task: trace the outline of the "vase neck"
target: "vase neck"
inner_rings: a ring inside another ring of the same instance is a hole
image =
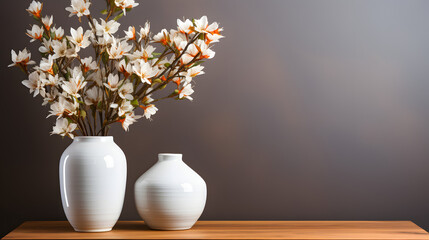
[[[168,161],[182,161],[182,154],[168,153],[162,153],[158,154],[158,160],[159,162]]]
[[[74,138],[74,142],[113,142],[113,136],[78,136]]]

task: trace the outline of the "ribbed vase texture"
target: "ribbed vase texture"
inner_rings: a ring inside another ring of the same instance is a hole
[[[114,142],[112,136],[94,137],[76,137],[73,142],[64,152],[61,157],[59,172],[62,203],[67,219],[76,231],[87,232],[97,232],[110,231],[117,221],[122,210],[126,184],[127,168],[126,159],[124,153]]]
[[[138,179],[135,184],[135,196],[136,206],[141,217],[150,228],[162,230],[182,230],[191,228],[202,214],[205,206],[207,191],[205,181],[194,171],[182,161],[182,154],[159,154],[159,161],[153,166]]]

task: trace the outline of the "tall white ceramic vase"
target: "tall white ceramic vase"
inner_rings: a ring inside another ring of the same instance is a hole
[[[64,152],[61,157],[59,171],[62,203],[67,219],[76,231],[85,232],[99,232],[110,231],[117,221],[122,210],[126,185],[127,166],[125,156],[123,152],[115,143],[112,136],[87,136],[83,137],[75,137],[72,143]]]
[[[207,192],[206,185],[203,179],[194,171],[182,161],[182,154],[159,154],[157,163],[153,166],[138,179],[135,184],[135,199],[137,208],[140,215],[147,225],[152,229],[167,230],[182,230],[191,228],[202,214],[205,205]]]

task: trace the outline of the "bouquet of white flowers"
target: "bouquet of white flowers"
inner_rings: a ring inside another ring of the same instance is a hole
[[[206,16],[196,19],[177,20],[177,29],[163,30],[153,36],[150,32],[150,23],[146,22],[137,32],[135,26],[130,26],[123,37],[115,37],[120,25],[117,20],[139,4],[132,0],[106,0],[107,8],[101,12],[107,17],[97,20],[92,17],[89,9],[91,4],[90,0],[71,0],[71,5],[65,9],[70,12],[70,17],[76,15],[81,23],[84,17],[90,23],[87,31],[81,26],[76,29],[70,28],[70,36],[64,36],[64,29],[55,25],[52,16],[42,16],[42,3],[34,0],[27,10],[37,22],[27,32],[31,42],[37,41],[41,44],[39,48],[42,58],[39,64],[31,69],[27,66],[37,63],[31,59],[31,53],[25,48],[17,53],[11,50],[13,64],[9,65],[18,67],[29,77],[21,83],[29,88],[34,97],[40,95],[43,99],[43,105],[49,104],[51,110],[49,115],[58,117],[51,133],[63,136],[85,135],[100,136],[107,135],[111,124],[120,122],[124,130],[128,131],[129,126],[143,116],[149,119],[159,110],[154,103],[167,98],[191,100],[193,78],[204,73],[201,64],[204,60],[214,58],[215,52],[210,48],[223,37],[220,33],[223,29],[215,22],[209,24]],[[152,97],[156,91],[164,89],[169,84],[174,85],[175,90],[159,97]],[[90,46],[94,49],[94,56],[81,56],[84,51],[80,51]],[[162,51],[156,52],[153,44],[159,45]],[[141,116],[136,114],[139,107],[144,114]]]

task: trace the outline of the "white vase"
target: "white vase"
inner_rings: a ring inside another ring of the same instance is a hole
[[[117,221],[122,210],[126,184],[127,167],[126,160],[124,153],[115,143],[112,136],[87,136],[83,137],[75,137],[72,143],[64,152],[61,157],[59,171],[62,203],[67,219],[76,231],[83,232],[101,232],[110,231]]]
[[[135,184],[135,199],[138,212],[147,225],[152,229],[165,230],[182,230],[191,228],[202,214],[205,205],[207,192],[205,181],[194,171],[182,161],[182,154],[159,154],[157,163],[153,166],[138,179]]]

